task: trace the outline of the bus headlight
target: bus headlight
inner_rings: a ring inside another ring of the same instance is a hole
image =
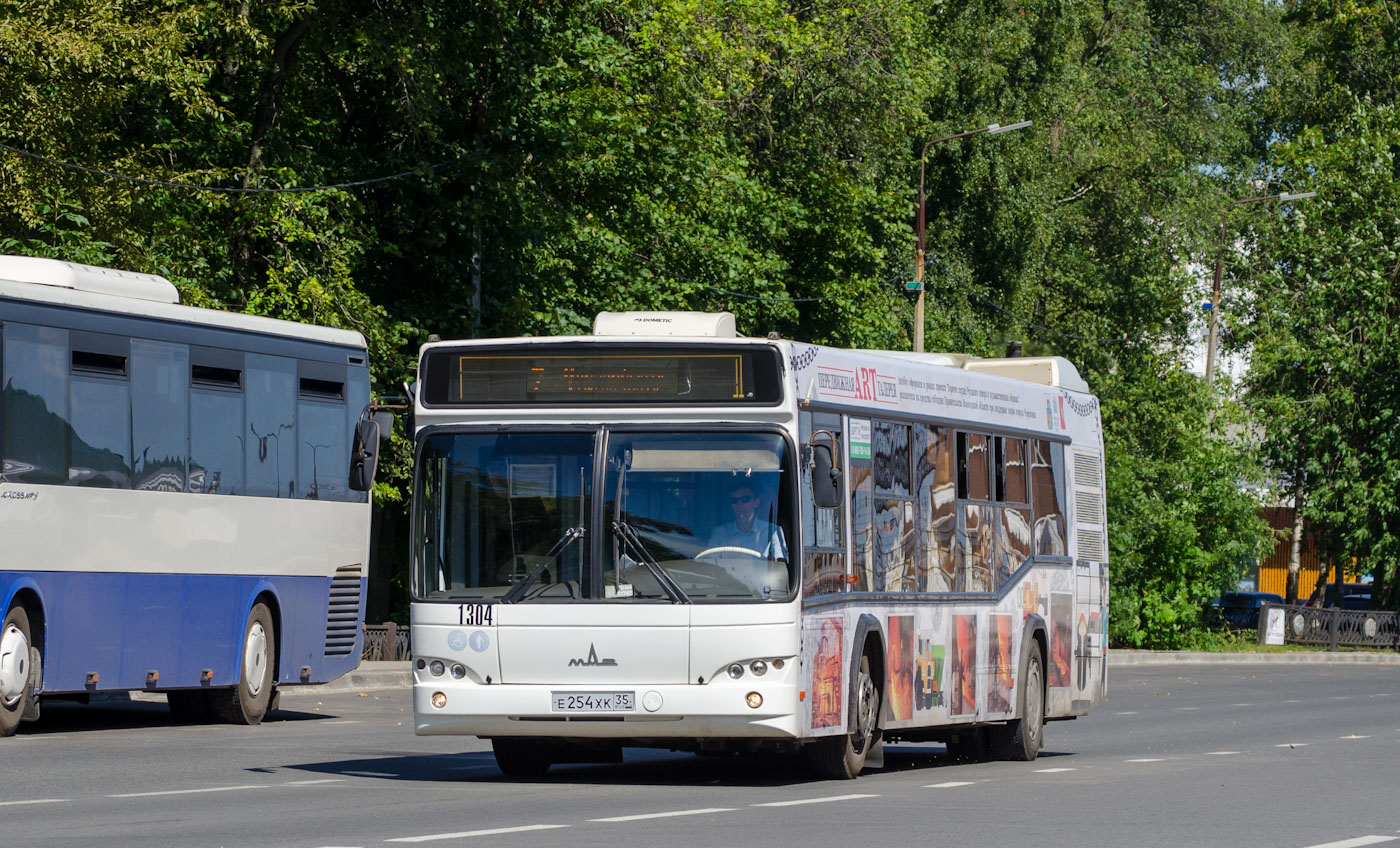
[[[429,665],[429,669],[432,675],[436,677],[444,675],[445,667],[443,661],[434,659]]]
[[[749,692],[746,696],[746,703],[750,708],[757,709],[762,706],[763,698],[759,692],[753,691],[755,692]]]
[[[744,670],[743,666],[738,663],[733,663],[728,667],[727,672],[730,677],[737,680],[743,676]]]
[[[445,694],[442,692],[434,692],[431,697],[431,703],[434,708],[441,709],[445,707],[447,699]]]
[[[749,670],[756,676],[761,676],[767,673],[768,667],[766,663],[762,660],[755,660],[750,663]]]
[[[450,667],[451,676],[455,679],[461,680],[466,676],[466,668],[461,663],[455,663]]]

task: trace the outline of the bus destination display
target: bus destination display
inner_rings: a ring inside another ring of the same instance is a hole
[[[490,405],[524,403],[577,404],[616,403],[663,404],[774,403],[778,398],[776,353],[765,349],[689,350],[659,349],[601,350],[593,345],[586,349],[512,350],[443,350],[429,355],[427,403],[447,405]]]

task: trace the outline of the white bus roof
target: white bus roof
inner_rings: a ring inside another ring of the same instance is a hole
[[[917,353],[897,351],[871,351],[885,356],[932,365],[947,367],[1017,379],[1023,381],[1090,394],[1089,386],[1069,360],[1058,356],[1040,357],[982,358],[967,354],[929,353]]]
[[[359,348],[365,348],[364,337],[358,332],[259,316],[180,305],[177,287],[161,276],[110,269],[45,258],[17,256],[0,256],[0,296],[85,309],[317,341]]]

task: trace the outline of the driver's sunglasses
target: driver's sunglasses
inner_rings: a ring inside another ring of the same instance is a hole
[[[730,504],[747,504],[757,499],[757,496],[750,494],[751,495],[736,496],[730,497]]]

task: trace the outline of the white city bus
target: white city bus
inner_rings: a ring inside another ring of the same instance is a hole
[[[977,359],[971,356],[840,350],[788,341],[739,337],[729,313],[603,313],[592,336],[441,342],[423,347],[416,391],[412,633],[416,734],[471,734],[491,739],[499,768],[511,775],[539,774],[559,762],[616,761],[623,745],[714,752],[804,749],[818,773],[843,779],[880,764],[884,741],[938,740],[961,758],[1033,759],[1041,746],[1043,722],[1085,715],[1104,695],[1108,572],[1099,405],[1071,364],[1060,358]]]
[[[172,710],[187,718],[256,723],[273,704],[280,685],[328,681],[354,668],[360,659],[370,517],[365,489],[372,473],[382,418],[371,416],[366,345],[359,333],[179,305],[176,287],[160,277],[30,257],[0,257],[0,369],[5,397],[0,415],[0,550],[0,735],[12,735],[22,718],[37,719],[41,700],[125,689],[167,693]]]

